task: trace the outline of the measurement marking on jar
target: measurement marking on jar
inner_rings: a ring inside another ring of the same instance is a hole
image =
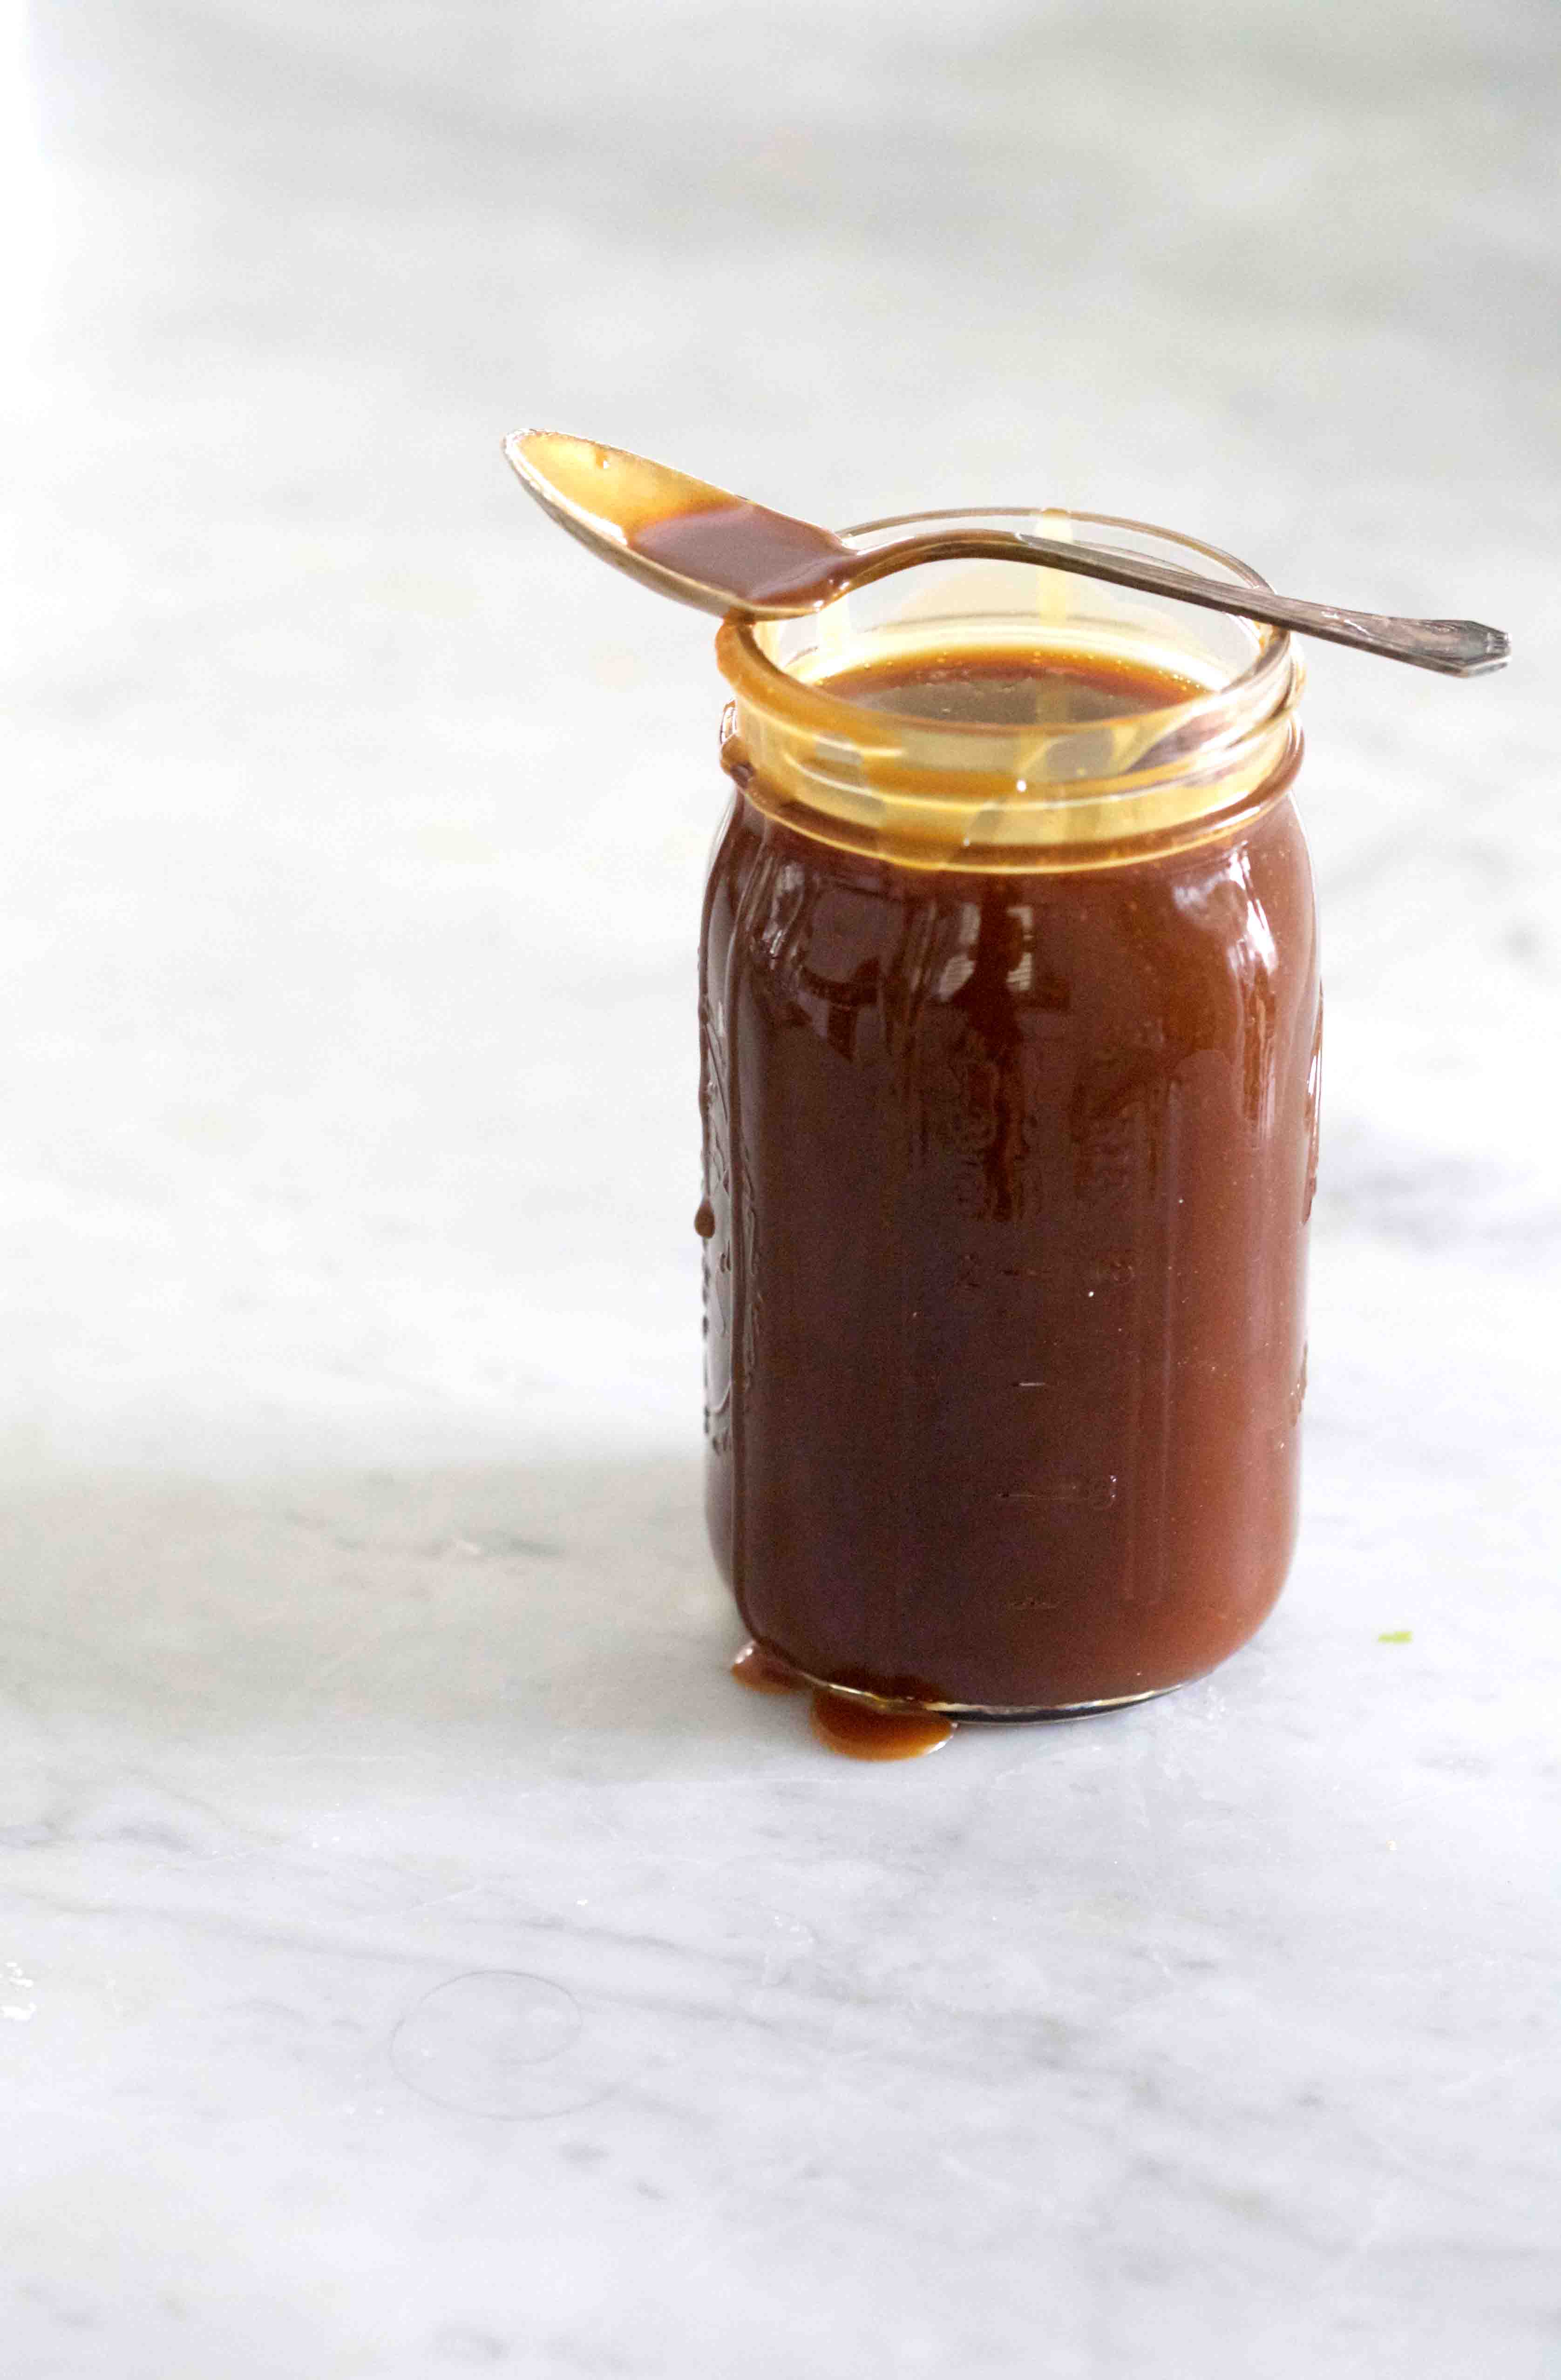
[[[1119,1478],[1115,1474],[1091,1480],[1081,1475],[1071,1475],[1034,1489],[1000,1491],[997,1501],[1084,1507],[1093,1511],[1105,1511],[1116,1502]]]

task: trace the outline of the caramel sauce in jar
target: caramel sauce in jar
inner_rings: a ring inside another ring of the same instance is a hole
[[[909,1706],[933,1731],[961,1714],[1044,1715],[1113,1706],[1161,1692],[1213,1668],[1251,1635],[1281,1591],[1297,1529],[1307,1217],[1314,1163],[1320,1003],[1311,872],[1289,788],[1299,753],[1292,667],[1268,630],[1225,660],[1104,623],[1027,623],[994,603],[966,623],[945,598],[934,617],[787,655],[782,633],[724,628],[721,657],[738,696],[723,751],[735,795],[708,880],[701,960],[708,1475],[712,1541],[748,1627],[810,1679]],[[814,1717],[825,1742],[884,1715],[849,1703]]]

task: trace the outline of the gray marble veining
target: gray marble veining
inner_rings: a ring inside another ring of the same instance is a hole
[[[6,2114],[0,2312],[6,2380],[426,2380],[472,2370],[544,2375],[1244,2380],[1543,2380],[1561,2370],[1555,1586],[1561,840],[1557,828],[1558,19],[1545,5],[1023,5],[677,6],[91,0],[30,18],[25,71],[6,80],[0,177],[28,234],[5,324],[9,526],[0,1270],[0,2073]],[[937,502],[1069,502],[1201,530],[1303,592],[1502,622],[1513,668],[1468,688],[1316,652],[1303,797],[1323,899],[1329,1011],[1302,1552],[1276,1618],[1215,1680],[1108,1723],[965,1732],[933,1762],[883,1773],[828,1762],[791,1706],[738,1695],[722,1672],[737,1637],[700,1537],[692,950],[722,698],[701,625],[609,581],[532,520],[506,483],[497,435],[529,418],[624,442],[835,521]]]

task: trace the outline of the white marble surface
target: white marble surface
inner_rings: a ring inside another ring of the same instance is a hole
[[[1536,2380],[1561,2371],[1555,1579],[1561,855],[1555,811],[1559,19],[1546,1],[1151,6],[994,0],[525,7],[492,0],[89,0],[34,17],[28,68],[0,79],[0,176],[26,238],[1,320],[11,498],[0,1055],[0,2365],[9,2380],[437,2380],[445,2373],[1092,2380]],[[720,1667],[737,1639],[700,1541],[691,956],[720,698],[702,626],[607,580],[521,510],[495,441],[527,417],[616,437],[836,519],[939,501],[1071,501],[1203,530],[1303,591],[1503,621],[1519,655],[1504,679],[1465,688],[1318,652],[1305,799],[1323,899],[1330,1018],[1303,1550],[1280,1613],[1217,1681],[1109,1723],[979,1733],[904,1771],[831,1764],[788,1706],[739,1696]]]

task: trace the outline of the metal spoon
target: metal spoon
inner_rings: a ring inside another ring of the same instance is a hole
[[[1050,539],[1023,527],[979,530],[925,528],[870,551],[859,551],[823,528],[777,513],[631,453],[560,433],[530,430],[505,439],[504,454],[527,490],[554,520],[600,556],[663,594],[718,615],[776,619],[815,612],[847,590],[926,561],[968,557],[1031,562],[1262,622],[1455,676],[1479,675],[1504,666],[1510,650],[1506,633],[1473,621],[1384,616],[1276,595],[1263,588],[1222,582],[1168,563]]]

